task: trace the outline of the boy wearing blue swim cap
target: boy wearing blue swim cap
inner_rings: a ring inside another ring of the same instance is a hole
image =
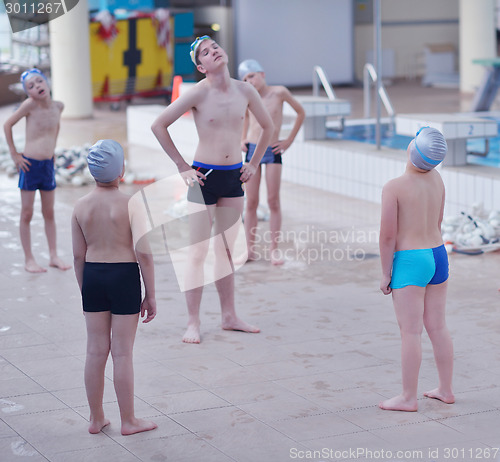
[[[87,159],[90,172],[96,181],[96,188],[76,202],[71,223],[75,274],[81,293],[87,331],[87,353],[85,365],[85,385],[90,411],[89,433],[97,434],[110,423],[103,411],[104,373],[110,351],[113,360],[114,382],[120,414],[122,435],[129,435],[154,429],[158,426],[153,422],[135,417],[134,406],[134,395],[133,348],[139,317],[145,317],[144,323],[150,322],[156,315],[155,283],[153,258],[148,249],[136,246],[139,239],[137,230],[146,220],[145,216],[137,219],[130,201],[130,197],[119,190],[119,185],[124,173],[124,153],[120,143],[108,139],[98,141],[89,150]],[[141,291],[141,274],[144,283],[145,293],[143,299]]]
[[[265,163],[265,168],[268,202],[270,213],[270,260],[273,265],[282,265],[284,261],[278,249],[278,244],[280,237],[282,215],[281,217],[280,192],[282,165],[282,156],[293,142],[305,118],[305,110],[286,87],[278,85],[271,86],[267,84],[264,71],[260,64],[254,59],[248,59],[239,64],[238,73],[240,80],[251,83],[258,92],[273,121],[274,129],[271,141],[261,161],[256,173],[248,183],[246,191],[247,197],[245,215],[245,227],[248,249],[248,260],[255,260],[259,257],[255,249],[255,245],[257,226],[257,209],[259,205],[259,191],[262,172],[261,165]],[[246,154],[247,162],[251,159],[255,150],[256,142],[260,136],[261,128],[251,113],[247,112],[245,127],[242,140],[242,149]],[[292,128],[285,140],[279,138],[283,117],[283,106],[286,101],[297,114]]]
[[[37,273],[47,271],[35,261],[31,246],[31,236],[30,227],[36,191],[40,191],[42,210],[49,249],[50,259],[49,266],[64,270],[71,268],[58,257],[56,243],[56,224],[54,214],[55,191],[56,187],[54,165],[54,153],[59,129],[61,113],[64,107],[63,103],[52,100],[48,83],[46,77],[39,69],[34,68],[24,72],[21,76],[21,83],[27,95],[26,99],[4,124],[4,130],[11,156],[19,173],[19,187],[21,194],[20,237],[25,256],[25,271]],[[14,144],[12,129],[22,118],[26,118],[25,141],[24,152],[19,152]]]
[[[176,165],[184,182],[188,187],[188,204],[191,210],[202,209],[199,213],[191,214],[190,231],[191,245],[187,264],[190,282],[186,295],[189,316],[187,329],[182,340],[186,343],[200,343],[200,306],[204,282],[204,266],[213,223],[219,241],[215,247],[215,274],[228,272],[228,276],[216,277],[215,283],[221,303],[222,329],[258,333],[260,329],[243,321],[236,315],[234,295],[234,262],[232,254],[237,236],[237,227],[232,225],[241,219],[244,201],[243,183],[248,182],[256,172],[260,161],[270,141],[273,129],[273,123],[258,93],[253,86],[230,77],[227,54],[217,43],[207,36],[197,38],[192,44],[190,56],[197,69],[206,77],[168,106],[153,124],[151,128],[164,150]],[[169,133],[169,127],[187,111],[192,112],[199,139],[192,165],[188,164],[175,145]],[[253,158],[249,162],[241,163],[241,138],[247,109],[252,112],[262,129]]]
[[[382,269],[381,290],[386,295],[392,293],[394,307],[401,333],[402,345],[401,361],[402,365],[402,394],[379,403],[380,408],[386,410],[417,411],[417,395],[418,377],[422,354],[421,335],[424,326],[431,340],[439,376],[439,387],[423,394],[451,405],[455,400],[452,388],[453,360],[453,345],[445,320],[445,313],[448,273],[448,257],[442,241],[441,229],[445,200],[445,188],[439,172],[434,169],[444,158],[447,152],[446,140],[438,130],[424,126],[408,145],[406,170],[400,177],[390,180],[384,187],[382,193],[382,211],[379,243]]]

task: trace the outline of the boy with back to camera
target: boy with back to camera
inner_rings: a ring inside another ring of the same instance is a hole
[[[447,253],[443,244],[441,229],[445,200],[445,189],[440,174],[433,168],[444,159],[447,152],[447,145],[443,136],[438,130],[423,126],[409,144],[407,152],[408,158],[405,173],[399,177],[391,180],[384,186],[382,193],[382,210],[380,234],[380,249],[382,272],[380,288],[385,295],[391,293],[401,335],[402,347],[401,354],[403,390],[401,394],[380,403],[379,407],[385,410],[418,411],[417,397],[418,375],[422,357],[421,336],[424,325],[432,343],[439,379],[439,387],[425,393],[426,397],[437,399],[451,405],[455,400],[452,388],[453,360],[453,345],[445,320],[445,307],[449,269]]]
[[[72,231],[75,274],[81,291],[87,330],[87,353],[85,367],[85,384],[90,410],[90,424],[88,431],[93,434],[100,432],[110,422],[105,418],[103,409],[104,375],[107,359],[110,351],[113,359],[113,380],[121,416],[121,434],[126,435],[152,430],[157,427],[155,423],[134,417],[134,400],[133,347],[140,312],[142,318],[147,313],[144,323],[150,322],[156,315],[154,264],[151,254],[139,250],[134,244],[139,238],[134,231],[136,227],[129,209],[129,196],[119,191],[119,184],[124,172],[124,154],[120,144],[112,140],[101,140],[89,149],[88,167],[97,184],[94,190],[77,201],[72,218]],[[141,272],[145,289],[145,296],[141,303]]]
[[[265,170],[268,204],[270,211],[270,250],[271,264],[280,265],[284,263],[278,252],[278,244],[282,218],[280,200],[280,190],[282,167],[282,156],[294,140],[305,118],[305,110],[286,87],[267,85],[263,68],[256,60],[248,59],[239,64],[238,73],[240,80],[251,83],[259,93],[266,108],[271,116],[274,126],[271,142],[265,153],[255,174],[246,184],[246,191],[247,197],[245,215],[245,226],[248,248],[248,260],[253,260],[257,258],[255,251],[255,236],[257,228],[257,210],[259,203],[259,193],[261,177],[261,165],[265,163]],[[242,148],[246,153],[246,163],[251,160],[262,129],[252,114],[247,111],[243,135]],[[293,108],[297,115],[293,126],[287,138],[283,140],[279,139],[283,116],[283,105],[286,102]]]
[[[38,264],[32,253],[30,224],[32,218],[36,191],[40,190],[42,212],[49,249],[50,259],[49,266],[65,270],[71,268],[58,257],[56,245],[56,225],[54,213],[55,191],[54,153],[60,125],[60,118],[64,107],[63,103],[52,100],[46,76],[39,70],[34,68],[24,72],[21,76],[21,83],[28,97],[8,119],[4,125],[4,130],[11,156],[19,172],[19,186],[21,193],[20,235],[25,258],[25,270],[34,273],[46,272],[47,270]],[[19,153],[14,145],[12,127],[24,117],[26,118],[26,129],[24,153]]]

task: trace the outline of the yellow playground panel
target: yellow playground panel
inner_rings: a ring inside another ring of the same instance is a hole
[[[150,14],[141,13],[133,17],[117,20],[115,33],[112,38],[104,39],[101,33],[102,27],[100,22],[90,22],[90,45],[93,98],[97,101],[114,101],[124,99],[129,99],[134,96],[149,96],[170,93],[173,70],[173,47],[169,44],[165,47],[158,44],[156,30],[153,18]],[[173,21],[170,17],[170,37],[173,37]]]

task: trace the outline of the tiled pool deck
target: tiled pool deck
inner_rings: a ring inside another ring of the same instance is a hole
[[[120,435],[118,410],[111,379],[113,370],[108,366],[105,399],[110,426],[99,435],[87,434],[88,411],[83,380],[86,334],[74,272],[49,269],[46,274],[34,275],[24,272],[17,225],[20,204],[15,180],[0,173],[0,209],[2,261],[0,287],[0,461],[103,462],[155,461],[261,462],[353,460],[446,461],[499,460],[500,382],[499,252],[475,256],[452,254],[448,304],[448,321],[455,347],[455,405],[448,405],[421,397],[417,414],[381,411],[376,403],[400,391],[399,334],[390,299],[379,292],[379,262],[376,238],[379,216],[378,204],[284,182],[282,192],[287,261],[283,267],[272,267],[266,260],[248,264],[236,273],[236,304],[240,316],[262,328],[260,335],[221,331],[217,294],[213,285],[206,288],[202,305],[202,344],[189,346],[180,342],[187,316],[183,294],[179,291],[171,265],[166,258],[156,260],[158,316],[150,325],[140,325],[135,348],[136,399],[137,415],[157,421],[158,430],[126,437]],[[95,120],[63,122],[61,139],[65,146],[108,136],[125,143],[124,113],[97,112]],[[57,192],[57,215],[59,246],[64,260],[71,261],[70,217],[73,203],[89,188],[60,187]],[[436,385],[437,378],[429,340],[424,333],[419,395]],[[33,222],[34,251],[44,265],[48,258],[41,216],[38,209]],[[139,186],[126,186],[132,194]]]

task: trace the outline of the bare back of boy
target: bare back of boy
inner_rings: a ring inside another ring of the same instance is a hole
[[[117,190],[113,191],[102,191],[107,187],[100,187],[80,199],[75,206],[75,216],[86,240],[87,247],[86,262],[116,263],[123,262],[133,262],[137,261],[133,246],[133,242],[129,219],[128,206],[129,196]]]
[[[401,176],[387,183],[386,192],[391,194],[397,202],[397,222],[396,251],[404,250],[430,248],[436,247],[442,244],[442,239],[440,227],[443,214],[445,190],[441,177],[437,171],[433,170],[425,173],[421,173],[414,171],[407,172]]]

